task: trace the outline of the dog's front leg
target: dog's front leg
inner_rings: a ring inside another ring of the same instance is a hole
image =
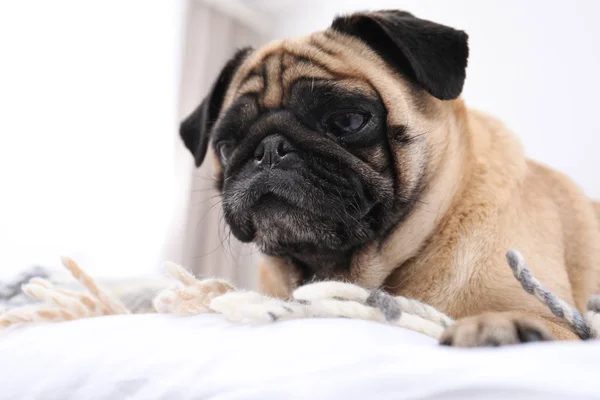
[[[460,319],[446,330],[440,339],[440,344],[457,347],[481,347],[498,346],[531,342],[555,340],[574,340],[578,339],[577,335],[559,322],[532,313],[511,311],[509,312],[492,312]]]
[[[289,299],[293,291],[300,283],[300,274],[296,267],[287,262],[283,259],[277,257],[263,256],[258,265],[258,289],[260,293],[273,297],[283,299]]]

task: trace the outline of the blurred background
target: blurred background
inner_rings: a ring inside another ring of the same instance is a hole
[[[543,162],[573,177],[591,197],[600,198],[600,182],[596,174],[600,166],[600,128],[596,120],[600,88],[599,1],[577,1],[379,0],[292,0],[8,0],[0,1],[0,279],[32,265],[58,267],[60,255],[70,255],[97,277],[126,277],[158,274],[163,261],[171,260],[190,268],[199,276],[221,276],[253,288],[257,251],[230,238],[221,218],[219,199],[212,187],[210,164],[194,170],[192,159],[178,139],[178,122],[200,102],[221,68],[236,48],[248,45],[258,46],[274,38],[300,35],[327,27],[335,14],[361,10],[395,7],[469,32],[471,53],[463,97],[469,106],[497,115],[521,137],[529,157]]]

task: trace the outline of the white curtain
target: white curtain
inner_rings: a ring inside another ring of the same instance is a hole
[[[203,1],[195,0],[188,3],[186,37],[183,55],[183,63],[180,110],[180,117],[184,118],[200,103],[225,63],[234,53],[236,49],[250,45],[259,46],[268,39],[269,17],[255,12],[237,1]],[[257,250],[248,245],[242,245],[230,234],[222,217],[220,198],[214,187],[212,165],[207,161],[202,167],[193,171],[191,188],[189,196],[189,206],[184,218],[186,226],[185,237],[182,242],[182,256],[183,264],[201,278],[215,276],[225,278],[247,288],[254,288],[256,284],[256,274]],[[181,144],[178,149],[180,157],[186,165],[191,164],[192,157]]]

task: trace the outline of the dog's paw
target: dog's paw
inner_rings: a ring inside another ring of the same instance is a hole
[[[490,313],[458,320],[443,333],[440,339],[440,344],[457,347],[491,347],[531,342],[555,340],[555,338],[544,321],[533,317],[516,313],[508,312],[504,313]]]

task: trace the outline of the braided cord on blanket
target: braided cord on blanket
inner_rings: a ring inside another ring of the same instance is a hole
[[[515,278],[519,281],[526,292],[533,295],[550,309],[553,314],[567,322],[581,339],[589,339],[591,336],[591,329],[578,311],[563,300],[557,297],[540,283],[532,274],[527,266],[523,257],[517,250],[509,250],[506,255],[507,260]]]
[[[326,281],[314,283],[300,287],[294,291],[293,296],[294,300],[310,301],[328,298],[333,298],[356,301],[363,303],[372,303],[373,299],[368,299],[374,296],[385,296],[390,299],[385,303],[382,299],[380,303],[371,305],[379,308],[385,313],[390,312],[394,309],[401,310],[402,312],[414,315],[444,327],[448,327],[454,322],[450,317],[434,308],[415,299],[410,299],[400,296],[392,296],[382,291],[378,291],[370,292],[366,289],[355,285],[341,282]],[[391,306],[395,303],[396,307]]]
[[[247,323],[263,323],[302,318],[349,318],[369,320],[409,329],[438,339],[444,331],[444,326],[416,315],[404,312],[393,296],[379,291],[369,292],[362,288],[348,283],[336,282],[319,282],[303,286],[298,293],[294,292],[293,298],[289,301],[274,298],[250,291],[232,291],[216,296],[208,302],[208,307],[232,321]],[[331,287],[331,292],[327,295],[327,287]],[[157,309],[163,307],[157,303]]]
[[[401,309],[405,310],[406,313],[412,314],[436,323],[444,327],[448,327],[454,323],[454,320],[445,314],[431,306],[414,299],[410,299],[400,296],[396,296],[395,299],[398,303]]]

